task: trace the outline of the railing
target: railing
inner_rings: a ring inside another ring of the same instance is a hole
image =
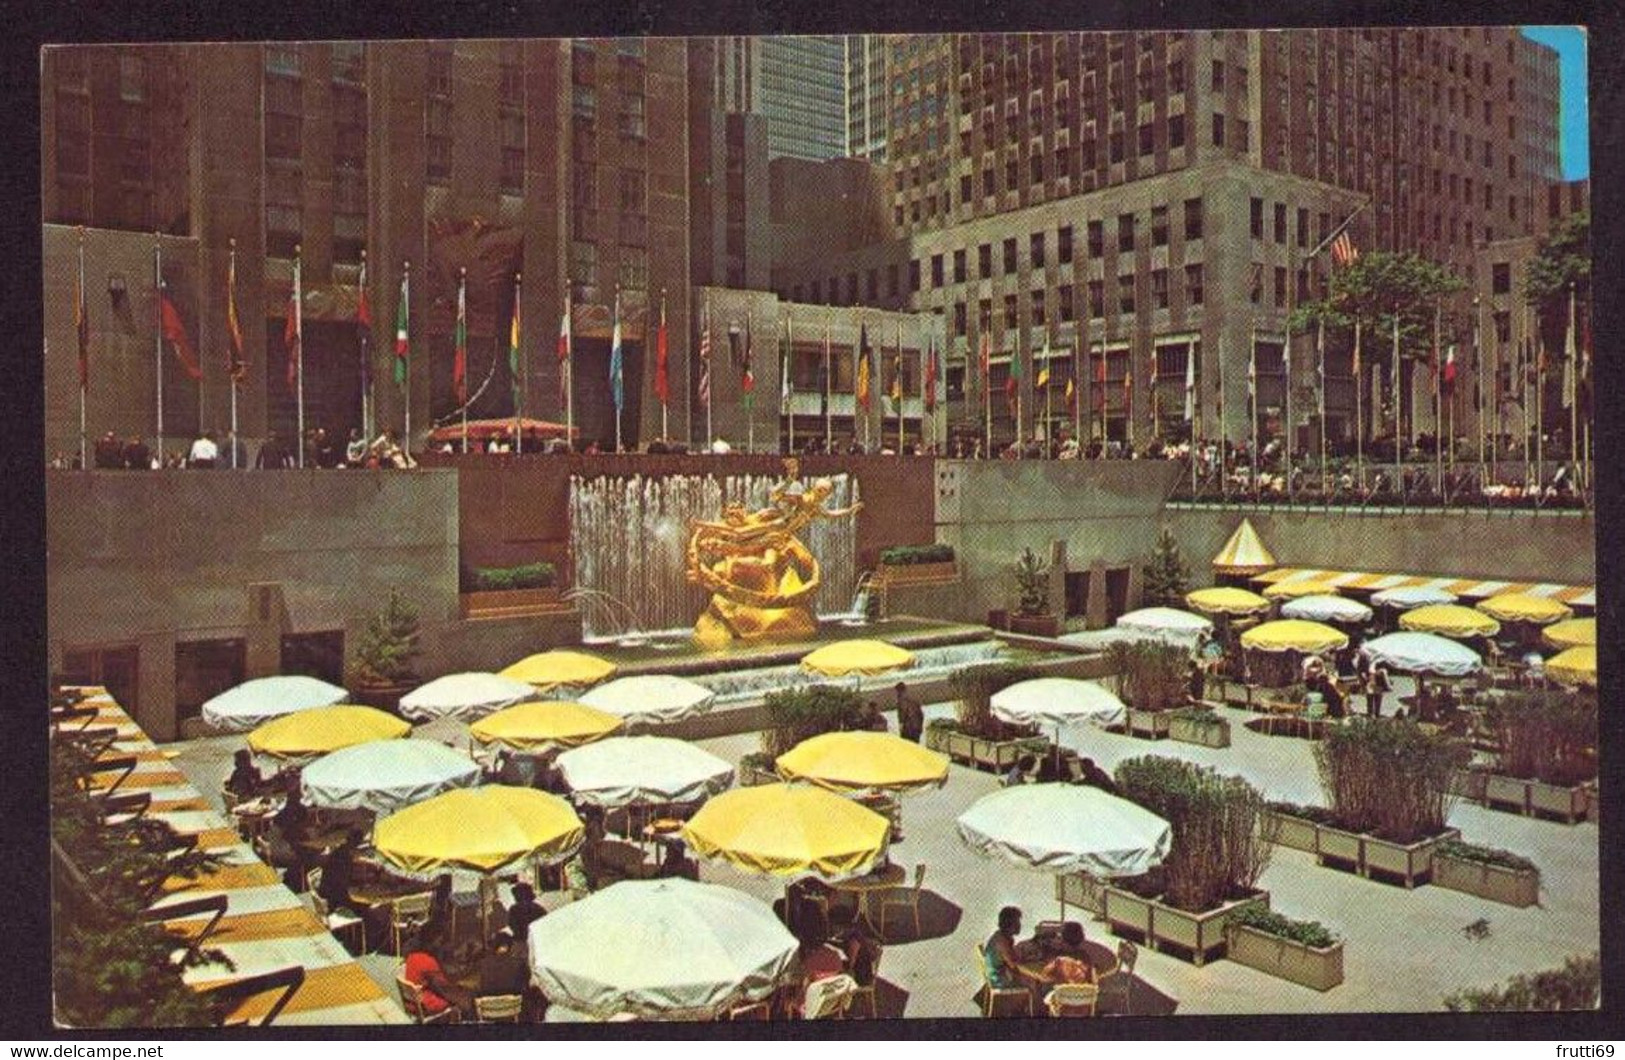
[[[1218,466],[1198,467],[1193,481],[1188,457],[1178,460],[1184,470],[1167,500],[1173,503],[1284,507],[1328,507],[1355,509],[1483,510],[1589,512],[1595,499],[1591,490],[1576,487],[1572,469],[1549,461],[1538,476],[1540,487],[1505,485],[1501,483],[1529,481],[1523,463],[1503,462],[1498,466],[1500,483],[1485,484],[1488,468],[1481,474],[1477,463],[1444,468],[1442,478],[1436,463],[1365,463],[1361,469],[1346,461],[1335,462],[1324,479],[1319,464],[1295,466],[1290,486],[1281,468],[1266,469],[1255,476],[1247,465],[1225,467],[1222,478]]]

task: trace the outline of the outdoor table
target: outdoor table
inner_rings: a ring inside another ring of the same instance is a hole
[[[845,959],[837,950],[826,944],[821,944],[810,953],[805,954],[800,958],[804,982],[808,983],[842,974],[846,971]]]
[[[644,850],[635,845],[609,840],[599,843],[597,853],[598,861],[618,875],[630,878],[642,878],[646,871],[646,860]]]
[[[903,885],[906,880],[906,872],[902,865],[888,864],[866,874],[837,881],[830,881],[828,885],[836,891],[853,893],[857,900],[857,913],[871,929],[878,930],[870,917],[869,900],[871,894],[888,890]]]
[[[421,881],[407,880],[401,877],[386,877],[379,879],[352,883],[350,890],[350,896],[355,903],[371,907],[391,904],[397,899],[407,895],[425,893],[430,889],[430,885]]]
[[[285,800],[266,797],[260,797],[236,804],[230,812],[236,820],[239,833],[249,841],[264,833],[272,818],[281,810]]]
[[[683,822],[675,818],[659,818],[650,822],[641,829],[642,840],[652,848],[659,847],[663,848],[682,844],[680,833]]]

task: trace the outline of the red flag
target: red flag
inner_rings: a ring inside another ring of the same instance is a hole
[[[570,382],[569,374],[572,348],[571,323],[571,306],[570,293],[566,290],[557,343],[557,355],[560,366],[560,402],[568,409]]]
[[[1457,372],[1455,358],[1456,348],[1452,344],[1448,349],[1442,372],[1442,381],[1446,396],[1452,394]]]
[[[454,340],[453,382],[458,402],[467,404],[466,372],[467,364],[466,284],[466,275],[460,282],[458,294],[457,311]]]
[[[89,329],[85,285],[83,243],[79,249],[79,265],[75,305],[75,320],[78,354],[79,384],[82,390],[88,389],[89,359]]]
[[[177,310],[165,294],[161,294],[161,307],[162,337],[173,344],[177,356],[183,365],[189,377],[195,380],[201,378],[201,369],[193,352],[183,324]]]
[[[301,326],[298,303],[298,287],[297,282],[288,303],[283,337],[288,356],[286,371],[286,383],[290,390],[296,388],[298,382],[299,350],[301,339]]]
[[[662,298],[660,320],[656,338],[656,369],[654,385],[655,393],[659,401],[664,405],[668,403],[669,395],[668,354],[668,333],[664,298]]]
[[[1359,256],[1359,252],[1347,230],[1338,235],[1331,248],[1331,253],[1335,264],[1339,266],[1347,266],[1357,260]]]
[[[229,378],[234,386],[240,385],[246,377],[247,367],[243,354],[243,342],[235,302],[235,251],[233,250],[228,269],[227,315],[228,359],[227,365]]]

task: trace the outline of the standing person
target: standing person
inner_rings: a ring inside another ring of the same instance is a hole
[[[1205,694],[1205,680],[1206,676],[1204,666],[1198,658],[1193,658],[1188,662],[1187,673],[1187,685],[1188,695],[1191,705],[1199,707],[1204,704]]]
[[[508,911],[508,927],[514,938],[523,941],[528,940],[528,930],[531,923],[545,915],[545,909],[537,902],[533,886],[524,882],[518,882],[512,888],[513,902]]]
[[[294,466],[292,457],[277,431],[271,431],[265,441],[261,446],[256,458],[255,467],[262,470],[271,469],[284,469]]]
[[[922,706],[915,700],[908,696],[906,683],[900,681],[894,687],[899,734],[903,739],[919,743],[923,732],[924,720]]]
[[[359,428],[351,428],[345,450],[345,460],[347,467],[358,468],[365,466],[368,452],[368,445]]]
[[[217,466],[219,451],[212,432],[204,431],[192,444],[188,457],[189,466],[195,468],[213,468]]]
[[[1366,680],[1367,714],[1373,718],[1381,716],[1384,695],[1391,689],[1391,683],[1386,665],[1380,662],[1373,662],[1368,671]]]
[[[121,462],[116,462],[106,465],[112,467],[122,466],[128,469],[151,470],[153,461],[151,450],[139,436],[132,436],[123,447]],[[116,461],[118,458],[116,438],[113,442]],[[101,467],[101,455],[97,455],[97,466]],[[112,437],[110,432],[108,438]]]
[[[126,457],[127,448],[121,446],[114,432],[108,431],[95,442],[92,453],[93,466],[98,469],[116,469],[129,466]]]

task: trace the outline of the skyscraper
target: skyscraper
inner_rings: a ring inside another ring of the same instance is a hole
[[[717,41],[717,97],[728,112],[759,114],[767,119],[768,150],[771,157],[791,157],[818,160],[841,156],[846,151],[844,66],[844,50],[842,37],[726,37]]]
[[[850,157],[864,157],[883,163],[886,159],[888,120],[888,53],[887,38],[880,35],[852,35],[844,38],[846,99],[846,135],[845,154]]]

